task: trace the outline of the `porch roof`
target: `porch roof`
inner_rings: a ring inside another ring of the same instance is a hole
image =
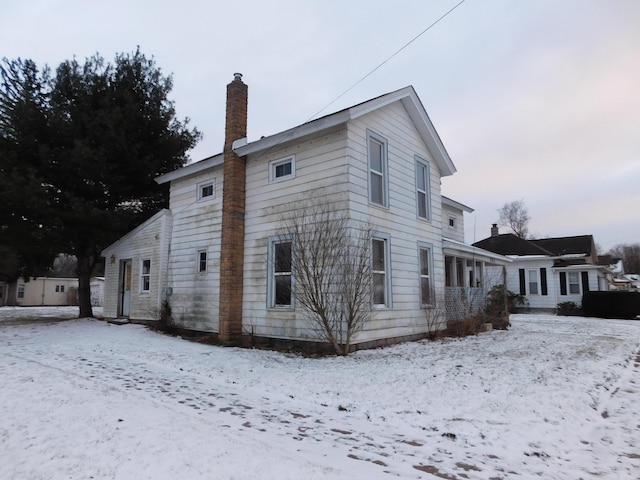
[[[443,251],[446,256],[454,256],[462,258],[472,259],[485,262],[487,264],[500,266],[510,264],[513,260],[510,258],[480,248],[447,238],[443,238]]]

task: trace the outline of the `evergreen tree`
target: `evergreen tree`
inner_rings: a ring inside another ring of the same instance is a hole
[[[75,255],[78,265],[80,316],[91,316],[89,283],[91,274],[103,248],[168,204],[168,190],[154,181],[155,177],[183,166],[187,160],[186,152],[201,138],[196,128],[188,129],[188,118],[182,122],[176,119],[174,104],[168,98],[173,78],[164,76],[153,60],[145,57],[138,49],[133,54],[118,54],[112,65],[97,54],[81,64],[75,60],[63,62],[51,76],[46,67],[40,73],[32,61],[3,61],[0,97],[0,171],[13,173],[0,181],[0,190],[8,183],[17,182],[11,191],[20,196],[12,201],[10,211],[0,218],[0,226],[11,234],[6,237],[8,245],[17,249],[20,238],[33,238],[47,259],[29,258],[32,247],[19,249],[20,260],[36,267],[50,266],[57,253]],[[10,133],[25,130],[20,136]],[[26,204],[18,201],[28,196]],[[11,196],[8,190],[1,198]]]

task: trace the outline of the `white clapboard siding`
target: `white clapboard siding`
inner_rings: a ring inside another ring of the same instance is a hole
[[[464,243],[464,212],[460,209],[454,207],[450,205],[443,204],[442,207],[443,212],[442,213],[443,233],[444,237]],[[453,228],[449,224],[449,217],[451,216],[455,219],[455,224]]]

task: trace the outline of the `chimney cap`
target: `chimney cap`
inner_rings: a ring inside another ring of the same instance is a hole
[[[241,81],[242,79],[242,74],[240,73],[234,73],[234,81]]]

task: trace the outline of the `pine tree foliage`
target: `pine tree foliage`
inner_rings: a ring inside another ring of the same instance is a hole
[[[0,242],[17,252],[22,269],[32,271],[45,265],[49,266],[58,253],[76,255],[78,262],[80,316],[90,315],[89,278],[103,248],[168,204],[168,191],[154,181],[155,177],[183,166],[188,158],[186,153],[201,138],[198,129],[188,127],[189,120],[177,120],[174,103],[167,98],[173,86],[171,76],[164,76],[154,60],[147,58],[138,50],[130,54],[118,54],[110,64],[97,54],[81,63],[75,59],[62,62],[53,73],[46,67],[41,70],[30,60],[4,60],[0,66],[0,200],[10,205],[0,217],[3,236]]]

